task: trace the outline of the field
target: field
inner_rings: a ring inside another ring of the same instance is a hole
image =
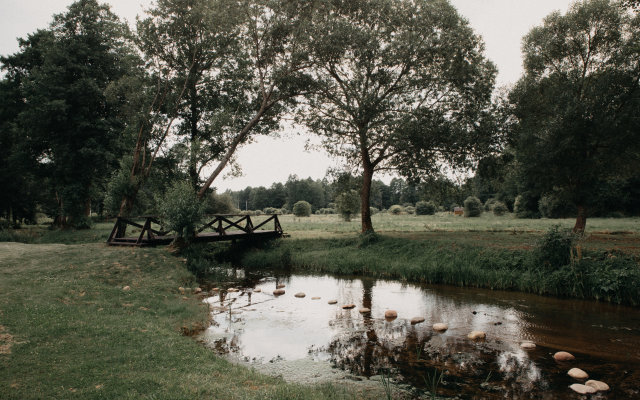
[[[113,225],[103,221],[84,231],[56,231],[40,225],[0,233],[0,376],[0,399],[55,398],[176,398],[283,399],[380,397],[381,393],[358,393],[336,386],[304,387],[261,375],[223,360],[189,336],[208,324],[208,310],[190,290],[198,286],[194,276],[187,268],[195,259],[187,260],[165,248],[124,249],[107,247],[104,243]],[[425,216],[377,214],[372,221],[380,237],[370,242],[359,235],[359,221],[343,222],[335,215],[305,217],[281,216],[281,224],[290,237],[258,249],[243,251],[239,259],[249,267],[289,267],[295,270],[378,276],[412,281],[526,291],[550,295],[589,298],[636,305],[640,303],[640,276],[637,257],[640,252],[640,219],[589,219],[585,237],[579,242],[585,252],[584,262],[550,271],[532,263],[537,241],[554,225],[570,228],[573,220],[525,220],[487,215],[477,218],[465,218],[444,214]],[[187,288],[184,294],[177,289],[181,286]]]

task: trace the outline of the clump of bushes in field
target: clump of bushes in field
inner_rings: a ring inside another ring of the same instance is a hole
[[[316,210],[315,214],[318,215],[325,215],[336,214],[336,210],[332,208],[321,208],[317,210]]]
[[[430,201],[418,201],[416,204],[415,209],[416,215],[434,215],[436,211],[436,207],[434,203]]]
[[[301,200],[295,203],[293,206],[292,213],[293,211],[294,216],[299,217],[308,217],[311,215],[312,207],[311,209],[311,204],[306,201]]]
[[[400,205],[393,205],[389,207],[388,212],[389,213],[393,215],[399,215],[405,212],[404,207]]]
[[[498,201],[493,204],[492,209],[494,215],[498,216],[502,216],[508,212],[508,207],[502,202]]]
[[[477,217],[482,214],[483,206],[482,202],[476,196],[470,196],[465,199],[464,204],[464,217]]]
[[[360,197],[357,191],[353,190],[349,190],[338,195],[335,200],[337,210],[340,215],[344,221],[350,221],[352,216],[353,215],[358,213],[360,209]]]

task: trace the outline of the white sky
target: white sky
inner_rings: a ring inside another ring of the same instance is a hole
[[[566,11],[571,1],[567,0],[449,0],[470,23],[476,33],[482,36],[485,42],[487,57],[497,65],[499,72],[497,80],[498,86],[514,83],[522,73],[520,45],[522,37],[534,26],[541,24],[543,18],[554,10]],[[304,148],[309,135],[284,134],[278,138],[260,137],[253,143],[241,149],[237,157],[243,171],[243,177],[218,179],[214,184],[220,190],[230,189],[235,190],[242,189],[247,186],[269,186],[274,182],[285,182],[289,174],[295,174],[302,178],[310,177],[317,179],[325,176],[328,167],[340,167],[322,151],[305,152]],[[53,14],[64,12],[73,0],[0,0],[0,55],[12,54],[18,50],[17,38],[26,36],[39,28],[46,28],[51,21]],[[136,15],[143,15],[143,10],[151,4],[151,0],[102,0],[112,5],[112,11],[130,23],[134,23]],[[373,176],[388,181],[389,177]],[[311,138],[316,144],[318,139]]]

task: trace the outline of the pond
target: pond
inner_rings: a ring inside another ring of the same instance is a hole
[[[417,285],[374,279],[295,275],[271,272],[271,276],[257,275],[238,269],[232,271],[238,279],[237,287],[214,290],[210,287],[205,301],[211,306],[212,324],[200,337],[209,346],[234,361],[293,382],[314,383],[347,379],[362,385],[380,385],[387,380],[416,397],[434,390],[440,396],[464,398],[538,398],[569,399],[580,398],[568,386],[586,382],[566,375],[571,368],[579,368],[587,372],[590,379],[606,382],[612,390],[590,396],[594,398],[640,398],[640,309],[585,301],[556,299],[519,293],[439,286]],[[574,361],[556,362],[552,356],[559,351],[568,351],[576,357]],[[474,341],[467,337],[472,330],[486,332],[485,340]],[[448,329],[442,332],[433,330],[434,323],[447,323]],[[386,310],[397,311],[397,319],[385,319]],[[521,347],[522,342],[535,342],[535,349],[526,350]],[[279,296],[272,294],[282,284],[286,293]],[[424,317],[424,322],[412,324],[413,317]],[[344,309],[343,305],[355,305],[350,309]],[[303,292],[305,297],[294,297]]]

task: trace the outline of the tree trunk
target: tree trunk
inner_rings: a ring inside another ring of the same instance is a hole
[[[578,205],[577,208],[578,211],[576,221],[573,230],[573,232],[579,234],[583,234],[585,230],[587,217],[586,208],[584,205]]]
[[[370,232],[374,232],[371,219],[370,204],[370,198],[372,181],[373,171],[373,167],[370,162],[366,162],[369,160],[363,160],[363,182],[361,194],[361,213],[362,233]]]

